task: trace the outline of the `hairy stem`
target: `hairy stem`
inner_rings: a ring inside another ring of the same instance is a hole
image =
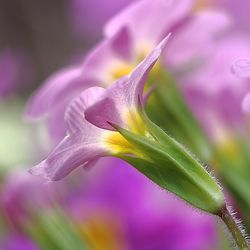
[[[231,233],[239,249],[240,250],[250,250],[249,246],[245,237],[239,225],[229,211],[227,207],[224,207],[218,214],[218,215],[223,221],[224,222]]]

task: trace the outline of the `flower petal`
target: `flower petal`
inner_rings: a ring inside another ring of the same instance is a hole
[[[92,50],[84,61],[83,64],[66,68],[57,72],[50,77],[37,92],[33,95],[28,103],[26,113],[28,118],[32,119],[37,118],[51,112],[52,109],[61,104],[71,100],[80,92],[89,87],[107,83],[105,81],[109,67],[111,62],[115,64],[122,60],[128,60],[131,55],[129,31],[125,28],[122,28],[119,32],[110,38],[105,40]]]
[[[139,1],[131,5],[108,22],[105,28],[105,33],[107,37],[111,36],[123,27],[126,26],[130,30],[135,43],[135,47],[138,48],[143,45],[150,45],[153,47],[168,33],[170,32],[172,27],[183,18],[187,16],[190,11],[192,7],[193,0],[172,1],[160,0],[145,0],[143,1]]]
[[[108,150],[102,145],[101,137],[105,131],[93,125],[84,119],[84,113],[85,109],[99,98],[99,96],[103,94],[104,89],[97,87],[93,87],[82,92],[80,96],[72,101],[66,111],[65,117],[68,127],[68,131],[69,135],[65,137],[62,141],[48,157],[48,158],[30,170],[31,173],[35,175],[41,175],[47,179],[52,180],[58,180],[63,178],[76,168],[81,166],[85,166],[97,159],[108,154]]]
[[[126,127],[126,124],[123,119],[123,113],[127,110],[129,110],[137,107],[139,98],[142,100],[143,89],[149,72],[157,60],[160,56],[165,46],[169,36],[167,36],[142,62],[138,65],[130,75],[122,78],[117,81],[106,91],[101,100],[90,107],[85,111],[85,118],[90,122],[98,127],[106,129],[113,130],[113,127],[108,123],[113,123],[122,127]]]
[[[242,59],[237,60],[233,63],[232,68],[232,70],[234,74],[240,77],[250,77],[250,58],[244,58]]]
[[[95,127],[87,121],[84,114],[85,110],[99,100],[101,96],[105,93],[105,89],[100,87],[92,87],[82,92],[79,97],[75,98],[70,104],[67,109],[65,113],[65,122],[66,120],[68,126],[68,130],[70,134],[78,131],[82,131],[86,133],[86,131],[91,132],[91,127]]]
[[[43,161],[39,164],[30,169],[30,173],[34,175],[38,175],[43,177],[49,180],[53,180],[53,181],[62,179],[75,169],[82,166],[96,158],[104,156],[108,154],[107,150],[103,147],[97,143],[99,133],[97,133],[95,138],[87,137],[81,134],[77,134],[67,136],[55,149],[48,157],[47,159]],[[93,133],[90,134],[93,135]]]

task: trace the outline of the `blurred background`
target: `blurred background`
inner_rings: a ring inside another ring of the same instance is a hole
[[[87,249],[94,250],[203,250],[230,249],[231,244],[223,225],[215,218],[197,211],[175,197],[157,187],[127,164],[116,159],[103,159],[94,168],[87,171],[78,170],[65,179],[55,183],[44,183],[38,178],[30,175],[27,170],[46,156],[54,144],[47,131],[43,122],[31,123],[24,119],[24,111],[27,100],[38,87],[54,72],[64,67],[81,61],[85,55],[103,36],[103,26],[110,18],[135,0],[28,0],[24,1],[0,0],[0,218],[0,250],[36,250],[40,249],[57,250]],[[196,8],[201,9],[211,8],[224,11],[232,18],[232,24],[227,33],[228,38],[219,49],[215,47],[217,64],[213,69],[216,75],[225,74],[230,76],[222,79],[224,88],[215,98],[209,99],[194,88],[184,93],[187,104],[200,120],[200,110],[192,100],[201,98],[205,106],[209,106],[209,115],[201,120],[202,127],[205,120],[210,119],[213,112],[222,109],[223,114],[230,118],[230,127],[227,119],[213,119],[215,128],[209,136],[213,138],[212,143],[223,162],[223,167],[214,158],[208,163],[214,165],[213,172],[222,182],[229,199],[249,229],[250,217],[250,163],[249,121],[248,116],[244,114],[244,123],[240,117],[241,111],[241,100],[250,87],[246,84],[242,89],[242,80],[232,75],[230,65],[235,59],[250,55],[250,20],[249,16],[250,2],[246,0],[212,0],[196,1]],[[237,112],[237,117],[230,117],[236,108]],[[230,88],[233,77],[234,89]],[[231,94],[236,92],[240,94],[236,97]],[[222,99],[226,101],[222,104],[217,101]],[[233,48],[237,48],[231,57]]]

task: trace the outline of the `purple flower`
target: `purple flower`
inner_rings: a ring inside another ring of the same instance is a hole
[[[173,37],[169,42],[169,46],[162,58],[162,62],[166,65],[168,70],[175,75],[179,72],[185,71],[192,64],[198,64],[209,56],[215,43],[215,36],[224,28],[229,24],[228,19],[223,13],[212,11],[205,11],[198,13],[193,13],[192,9],[193,5],[193,0],[178,1],[152,0],[145,0],[134,3],[116,16],[106,25],[105,32],[106,38],[92,50],[81,65],[56,73],[33,97],[28,105],[28,115],[33,118],[38,118],[46,115],[51,129],[52,135],[58,135],[57,137],[62,138],[65,133],[64,123],[62,119],[65,108],[73,96],[77,96],[79,92],[88,87],[97,85],[106,88],[113,81],[131,72],[135,65],[165,37],[170,31],[173,32]],[[147,14],[150,8],[150,15]],[[76,72],[75,76],[71,72]]]
[[[74,99],[66,110],[65,117],[68,127],[68,134],[62,141],[43,162],[31,169],[31,173],[37,175],[41,175],[50,180],[58,180],[63,178],[76,168],[82,166],[86,166],[101,157],[116,154],[126,153],[131,154],[141,154],[138,150],[128,143],[114,128],[111,124],[112,123],[127,129],[144,135],[147,133],[140,117],[138,107],[138,99],[143,100],[143,90],[147,75],[161,54],[162,50],[166,44],[167,38],[165,38],[132,72],[129,76],[125,76],[117,81],[115,84],[106,90],[100,87],[96,87],[90,88],[81,93],[80,97]]]
[[[233,34],[226,36],[218,42],[208,61],[199,72],[185,80],[186,85],[185,90],[188,103],[210,135],[217,134],[219,133],[214,133],[214,124],[217,130],[219,123],[224,123],[229,128],[243,126],[245,117],[241,108],[241,101],[245,94],[249,89],[248,79],[239,78],[232,74],[231,70],[231,64],[239,58],[250,54],[250,42],[247,37]],[[239,69],[234,69],[235,73]]]
[[[199,213],[150,182],[141,174],[134,169],[127,166],[127,164],[117,159],[107,159],[102,162],[100,167],[90,172],[92,178],[87,178],[86,182],[68,198],[68,206],[72,212],[76,222],[80,223],[86,229],[86,224],[100,226],[100,230],[105,227],[105,234],[110,235],[113,231],[113,237],[119,235],[118,239],[112,239],[116,242],[119,239],[118,246],[122,249],[136,250],[139,249],[161,249],[186,250],[215,249],[218,242],[216,234],[216,225],[212,217]]]
[[[24,222],[31,220],[32,216],[37,213],[37,209],[43,207],[41,208],[49,207],[52,195],[55,200],[56,198],[56,194],[54,186],[45,185],[44,181],[39,178],[32,176],[24,170],[17,170],[10,173],[5,179],[5,181],[1,188],[0,204],[10,222],[14,225],[16,229],[21,229]]]

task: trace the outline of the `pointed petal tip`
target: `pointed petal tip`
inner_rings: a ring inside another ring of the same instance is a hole
[[[32,175],[40,177],[48,181],[52,181],[51,180],[46,172],[46,164],[45,160],[40,163],[29,169],[28,172],[29,173]]]

